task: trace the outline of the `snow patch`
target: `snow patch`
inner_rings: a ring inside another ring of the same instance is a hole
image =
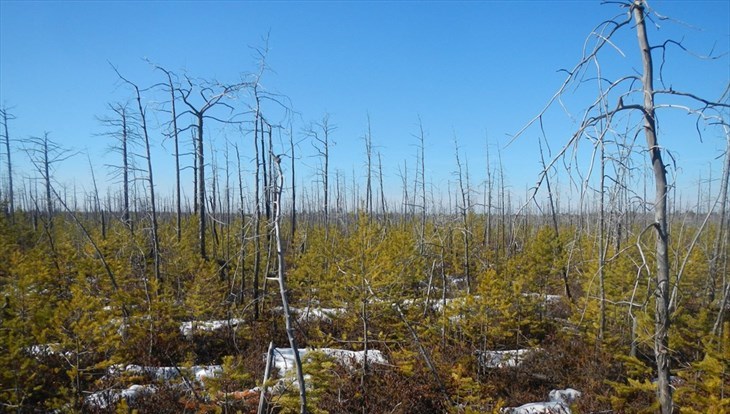
[[[335,318],[345,313],[347,309],[341,308],[325,308],[308,306],[302,308],[290,307],[291,315],[296,315],[296,319],[298,323],[311,322],[320,322],[331,323],[333,318]],[[283,313],[283,309],[280,305],[276,307],[272,308],[272,310],[279,313]]]
[[[300,360],[305,360],[306,354],[313,351],[320,352],[336,361],[336,362],[349,369],[354,368],[356,364],[363,364],[365,356],[365,351],[352,351],[340,349],[328,348],[320,348],[316,349],[298,349]],[[274,355],[272,364],[277,371],[280,378],[285,377],[287,373],[295,369],[295,362],[294,353],[292,348],[276,348],[272,351]],[[369,363],[382,364],[387,364],[387,361],[380,350],[368,350],[367,357]]]
[[[243,319],[231,318],[233,319],[221,320],[197,321],[188,321],[180,323],[180,330],[183,335],[187,337],[191,337],[195,331],[212,332],[220,331],[229,327],[233,328],[244,323]]]
[[[114,405],[122,399],[132,403],[136,398],[156,392],[156,387],[149,385],[139,385],[135,384],[126,389],[109,389],[97,392],[94,393],[86,397],[85,402],[90,407],[102,409],[106,409]]]
[[[165,367],[143,366],[131,364],[126,366],[120,365],[115,365],[107,369],[108,376],[118,376],[124,373],[135,375],[143,375],[151,377],[155,381],[165,382],[179,377],[181,373],[184,375],[193,375],[198,382],[204,382],[205,379],[217,376],[222,373],[222,367],[219,365],[197,366],[193,366],[189,368],[183,367]]]
[[[484,351],[477,351],[478,361],[483,368],[493,369],[498,368],[511,368],[519,366],[529,354],[530,354],[536,351],[533,349],[519,349],[515,350],[510,350],[494,351],[490,350]]]
[[[548,396],[548,401],[525,404],[519,407],[506,407],[500,411],[505,414],[572,414],[569,405],[581,396],[581,392],[571,388],[557,390],[551,390]]]
[[[533,403],[525,404],[519,407],[511,407],[503,408],[501,412],[505,414],[572,414],[571,409],[561,402],[540,402],[538,403]]]
[[[548,400],[552,402],[561,402],[567,404],[571,404],[577,400],[581,396],[581,392],[571,388],[559,390],[552,390],[548,395]]]
[[[333,318],[345,313],[345,309],[341,308],[329,308],[307,307],[302,308],[290,308],[293,312],[297,314],[297,321],[301,323],[306,322],[317,322],[315,321],[331,323]]]
[[[522,297],[537,299],[541,299],[543,304],[550,305],[559,303],[563,299],[562,295],[545,294],[535,293],[522,293]]]

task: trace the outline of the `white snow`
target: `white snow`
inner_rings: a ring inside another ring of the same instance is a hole
[[[341,308],[329,308],[307,307],[302,308],[290,308],[293,312],[297,314],[297,321],[301,323],[317,321],[331,323],[333,318],[345,313],[345,309]]]
[[[151,394],[155,392],[156,388],[150,385],[139,385],[135,384],[126,389],[109,389],[93,393],[85,398],[85,403],[91,407],[105,409],[123,399],[128,401],[132,401],[138,397],[147,394]]]
[[[559,303],[562,299],[562,295],[545,294],[535,293],[523,293],[521,296],[531,298],[542,299],[542,303],[550,305]]]
[[[347,368],[354,368],[356,364],[360,364],[364,363],[365,351],[352,351],[340,349],[328,348],[319,348],[317,349],[299,349],[299,355],[301,360],[305,360],[305,354],[313,351],[320,352],[333,359],[340,364]],[[278,372],[279,377],[283,378],[287,373],[295,368],[294,353],[292,348],[274,348],[273,366]],[[387,361],[380,350],[368,350],[367,354],[368,362],[378,364],[387,364]]]
[[[548,396],[548,400],[552,402],[562,402],[566,404],[570,404],[574,402],[581,396],[581,392],[571,388],[560,390],[551,390]]]
[[[569,405],[581,396],[581,392],[571,388],[559,390],[551,390],[547,397],[549,401],[545,402],[528,403],[518,407],[506,407],[500,411],[505,414],[572,414]]]
[[[107,369],[108,375],[113,376],[117,376],[123,373],[129,373],[135,375],[147,375],[156,381],[169,381],[180,376],[181,371],[185,375],[193,375],[197,381],[202,382],[207,378],[214,377],[222,373],[222,367],[219,365],[211,365],[193,366],[189,368],[181,367],[179,369],[175,367],[165,367],[143,366],[131,364],[126,366],[120,365],[115,365]]]
[[[520,365],[527,355],[535,351],[534,349],[518,349],[516,350],[512,350],[494,351],[490,350],[484,351],[477,351],[478,359],[479,363],[485,368],[507,368],[516,367]]]
[[[34,345],[24,348],[25,352],[26,352],[32,356],[39,357],[54,355],[59,352],[60,344],[56,343],[50,343],[46,344],[40,344]]]
[[[244,323],[243,319],[231,318],[233,319],[221,320],[195,321],[188,321],[180,323],[180,331],[184,336],[189,337],[196,331],[215,332],[229,327],[236,327],[240,324]]]
[[[510,407],[502,409],[502,413],[507,414],[571,414],[571,409],[561,402],[541,402],[539,403],[533,403],[525,404],[519,407]]]
[[[195,366],[191,368],[194,373],[196,380],[203,383],[205,379],[215,377],[222,373],[222,367],[219,365],[212,365],[208,366]]]
[[[296,319],[299,323],[310,322],[322,322],[331,323],[333,318],[345,313],[347,309],[341,308],[324,308],[311,306],[307,306],[302,308],[292,307],[289,308],[293,315],[297,315]],[[271,309],[276,312],[283,313],[283,309],[280,305]]]

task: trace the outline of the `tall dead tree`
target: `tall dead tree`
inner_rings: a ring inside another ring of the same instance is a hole
[[[289,136],[290,140],[291,160],[291,188],[292,194],[291,201],[292,199],[291,216],[290,241],[290,245],[294,242],[296,233],[297,225],[297,206],[296,191],[295,168],[295,150],[294,135],[290,124]]]
[[[196,86],[186,75],[187,88],[179,87],[177,91],[183,101],[188,108],[188,112],[193,116],[195,122],[181,131],[191,128],[195,129],[195,142],[197,174],[197,191],[199,226],[198,236],[199,240],[199,253],[202,258],[207,260],[206,243],[206,197],[204,143],[204,123],[206,119],[212,119],[227,122],[205,114],[209,111],[219,105],[230,107],[222,101],[226,96],[240,88],[241,85],[223,86],[225,85],[202,83]],[[201,104],[196,105],[191,94],[197,86]]]
[[[115,67],[115,71],[121,80],[133,88],[137,105],[138,115],[137,113],[142,138],[144,142],[145,150],[145,158],[147,166],[147,175],[146,180],[149,187],[151,214],[152,245],[155,277],[158,282],[161,282],[160,255],[159,236],[155,192],[152,163],[150,147],[150,141],[147,123],[146,108],[142,103],[140,88],[134,83],[122,76]]]
[[[175,198],[176,218],[176,233],[177,241],[181,242],[181,196],[180,161],[179,132],[177,123],[176,96],[176,89],[174,86],[171,72],[157,65],[156,68],[162,71],[167,76],[167,87],[170,94],[171,130],[169,134],[173,139],[174,143],[175,170],[176,184]]]
[[[384,190],[384,181],[382,163],[382,158],[379,150],[377,154],[378,158],[378,174],[380,194],[380,200],[381,214],[384,220],[386,218],[387,210],[387,203]]]
[[[425,135],[422,122],[419,115],[419,132],[417,137],[418,139],[418,165],[416,183],[420,185],[420,197],[421,195],[420,206],[421,212],[420,216],[419,239],[419,254],[423,256],[425,249],[426,242],[425,239],[425,232],[427,215],[426,196],[425,162]]]
[[[48,238],[49,246],[54,257],[54,261],[57,267],[59,266],[55,258],[56,251],[54,242],[53,233],[54,204],[52,195],[54,192],[52,180],[52,174],[56,164],[61,162],[69,158],[74,155],[49,138],[49,132],[44,132],[43,137],[32,137],[26,140],[28,145],[23,148],[37,172],[39,173],[45,185],[45,215],[44,230]]]
[[[569,70],[566,79],[541,112],[516,134],[515,138],[521,135],[529,126],[540,121],[550,107],[559,101],[570,85],[580,84],[586,77],[585,73],[590,67],[595,68],[598,88],[598,96],[585,111],[579,127],[569,141],[543,171],[537,187],[542,183],[549,168],[568,153],[583,138],[589,137],[597,131],[601,137],[606,134],[623,134],[636,137],[643,133],[655,189],[653,205],[654,219],[639,236],[651,229],[655,235],[654,276],[654,286],[653,295],[655,304],[654,351],[657,375],[657,400],[662,414],[672,414],[673,405],[670,381],[670,364],[669,329],[672,318],[670,292],[670,269],[669,250],[670,236],[668,224],[668,196],[667,171],[662,157],[663,150],[659,143],[657,129],[657,109],[678,110],[696,117],[698,123],[707,122],[707,114],[730,106],[726,104],[707,100],[690,93],[665,87],[661,76],[663,89],[655,89],[655,65],[652,52],[660,51],[662,59],[660,70],[667,64],[665,60],[667,48],[674,47],[687,51],[680,42],[669,39],[652,47],[648,39],[646,17],[653,12],[643,0],[633,0],[618,3],[628,11],[624,17],[603,22],[590,34],[594,41],[591,48],[586,48],[583,56],[576,66]],[[642,70],[640,74],[631,74],[611,79],[605,77],[601,71],[600,59],[606,46],[620,51],[614,37],[620,30],[635,27]],[[625,124],[625,128],[617,127],[616,122],[631,120],[628,116],[614,117],[620,112],[630,112],[638,114],[642,121],[634,124]],[[677,98],[681,103],[656,105],[655,98],[659,95]],[[662,16],[657,17],[662,20],[667,20]]]
[[[16,119],[13,115],[8,112],[7,108],[0,108],[0,116],[2,117],[3,127],[3,136],[6,153],[8,181],[8,193],[7,197],[8,201],[8,205],[7,214],[12,222],[14,215],[14,197],[13,182],[12,167],[10,143],[10,137],[8,127],[8,121]]]
[[[273,190],[274,198],[273,202],[274,212],[274,217],[273,222],[276,245],[277,261],[277,275],[284,314],[287,337],[294,356],[297,380],[300,397],[300,413],[305,414],[307,411],[305,377],[304,377],[295,334],[292,315],[289,305],[286,281],[283,245],[281,239],[280,221],[281,219],[281,198],[284,182],[284,177],[281,168],[281,162],[280,157],[271,153],[273,161],[272,166],[275,170],[277,180],[272,183],[274,187]]]
[[[320,174],[321,178],[323,193],[323,199],[322,208],[324,216],[324,220],[325,228],[327,228],[329,221],[329,165],[330,159],[329,155],[330,145],[330,135],[337,127],[330,124],[330,119],[329,114],[325,114],[321,121],[312,126],[306,131],[306,135],[313,140],[312,144],[321,160]]]
[[[370,218],[372,215],[373,202],[372,201],[373,197],[372,190],[372,142],[371,123],[369,113],[367,119],[367,131],[364,138],[366,150],[366,189],[365,210]]]
[[[109,136],[118,142],[111,147],[112,152],[117,152],[121,158],[121,165],[111,165],[115,172],[113,174],[116,176],[121,176],[122,182],[122,211],[121,222],[133,232],[134,229],[130,214],[130,190],[129,186],[130,182],[131,158],[131,147],[136,136],[133,132],[132,127],[134,123],[133,117],[130,114],[126,104],[116,103],[107,105],[109,109],[114,114],[111,116],[99,118],[100,122],[110,130],[103,134]]]
[[[471,205],[469,198],[468,180],[468,166],[466,170],[466,181],[464,178],[464,174],[459,154],[459,147],[455,136],[454,138],[455,156],[458,170],[457,173],[461,204],[457,200],[457,210],[462,222],[462,232],[464,247],[464,276],[466,283],[467,293],[471,294],[471,275],[470,270],[471,266],[470,245],[470,231],[468,219],[468,215]]]

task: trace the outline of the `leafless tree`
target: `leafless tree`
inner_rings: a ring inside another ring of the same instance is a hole
[[[175,171],[176,181],[175,203],[176,211],[176,231],[177,241],[181,242],[181,181],[180,176],[181,172],[180,161],[179,132],[177,122],[178,115],[176,108],[176,94],[177,90],[173,82],[173,73],[160,66],[155,67],[160,70],[167,76],[167,87],[170,95],[171,128],[170,135],[173,139],[174,143]]]
[[[121,157],[121,165],[111,165],[114,171],[114,176],[121,176],[122,182],[122,222],[133,232],[134,227],[130,214],[130,172],[133,167],[131,161],[132,147],[136,141],[137,136],[133,131],[136,121],[134,117],[130,112],[126,104],[118,103],[108,104],[108,109],[114,114],[110,116],[100,117],[99,121],[110,130],[102,134],[112,137],[118,143],[111,145],[111,150],[118,153]]]
[[[273,190],[274,196],[273,204],[274,210],[274,216],[273,221],[276,244],[277,262],[277,276],[285,319],[286,331],[290,346],[293,352],[295,361],[296,374],[300,397],[300,413],[305,414],[307,410],[305,379],[303,373],[301,360],[299,355],[297,342],[294,331],[292,314],[289,305],[287,294],[284,254],[282,245],[280,225],[281,217],[281,198],[284,182],[284,178],[281,167],[281,161],[280,157],[272,153],[273,163],[272,167],[275,167],[276,179]]]
[[[578,128],[569,141],[541,173],[536,189],[541,186],[551,166],[577,145],[580,139],[591,135],[601,137],[593,142],[603,144],[605,134],[615,134],[617,130],[616,123],[632,119],[618,114],[637,113],[643,121],[627,129],[634,138],[643,132],[655,187],[654,210],[654,219],[638,237],[653,229],[655,236],[655,265],[654,282],[655,316],[654,351],[657,373],[657,399],[662,414],[670,414],[673,410],[671,387],[669,382],[670,368],[669,328],[672,318],[670,292],[670,278],[668,210],[668,197],[667,168],[663,159],[664,150],[659,144],[657,130],[657,109],[680,110],[695,116],[698,122],[705,121],[708,113],[729,105],[704,99],[690,93],[664,87],[661,71],[665,63],[666,50],[672,46],[686,51],[681,43],[670,39],[653,47],[648,40],[646,19],[654,16],[660,20],[666,17],[654,13],[643,0],[618,2],[627,11],[624,15],[604,22],[595,29],[591,36],[595,41],[585,51],[579,63],[570,70],[564,82],[542,111],[527,124],[516,136],[522,135],[526,128],[542,119],[548,108],[560,100],[569,86],[583,82],[589,67],[595,67],[598,95],[585,112]],[[614,41],[615,36],[621,29],[635,27],[642,67],[641,73],[628,75],[614,79],[605,78],[601,69],[599,52],[607,48],[614,48],[623,54]],[[662,61],[658,78],[662,81],[662,89],[655,89],[655,65],[653,52],[661,53]],[[656,104],[655,99],[659,95],[669,98],[678,98],[678,103]]]
[[[471,208],[469,190],[468,165],[466,168],[466,180],[464,177],[464,173],[459,153],[460,152],[457,139],[454,136],[455,155],[457,166],[457,173],[461,204],[457,200],[457,210],[462,222],[462,232],[464,247],[464,276],[466,281],[467,293],[471,293],[471,272],[470,239],[471,232],[468,218],[468,214]]]
[[[371,123],[369,113],[367,119],[367,131],[364,138],[366,153],[366,189],[365,210],[370,218],[372,215],[373,204],[372,183],[372,142]]]
[[[147,175],[146,180],[149,187],[150,199],[151,217],[152,225],[151,229],[152,233],[152,247],[154,262],[154,267],[155,277],[158,282],[162,282],[161,272],[159,236],[154,180],[150,147],[150,140],[147,122],[146,108],[142,103],[141,92],[138,86],[121,75],[115,67],[115,71],[121,80],[133,88],[137,105],[138,114],[137,114],[140,125],[141,133],[145,149],[145,158],[147,166]]]
[[[188,108],[188,112],[193,116],[195,122],[189,126],[181,129],[180,132],[194,127],[195,133],[195,142],[197,174],[197,193],[199,220],[199,229],[198,233],[199,243],[199,254],[203,259],[207,259],[206,244],[206,208],[204,140],[204,127],[206,118],[224,122],[229,122],[206,114],[212,109],[218,106],[224,106],[233,109],[222,100],[241,88],[242,84],[230,85],[211,84],[204,82],[194,85],[192,80],[186,75],[187,87],[178,87],[177,91],[183,101]],[[197,89],[201,104],[196,105],[192,93]]]
[[[8,128],[8,121],[16,119],[15,116],[9,113],[7,108],[0,108],[0,116],[2,117],[3,129],[3,136],[7,162],[8,184],[8,207],[7,214],[10,220],[14,221],[14,196],[11,154],[9,129]]]
[[[312,144],[321,160],[320,172],[324,199],[322,207],[323,208],[325,228],[329,222],[329,164],[330,160],[329,153],[331,143],[330,136],[337,127],[330,123],[330,118],[329,114],[325,114],[322,118],[322,120],[311,126],[306,131],[306,135],[313,140]]]

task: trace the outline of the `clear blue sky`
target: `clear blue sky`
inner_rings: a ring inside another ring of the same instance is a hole
[[[409,169],[415,167],[417,121],[420,114],[426,133],[427,178],[444,192],[454,176],[454,136],[470,166],[473,186],[484,180],[486,136],[494,157],[500,148],[509,182],[520,195],[534,182],[540,167],[535,128],[506,148],[509,138],[542,108],[565,78],[558,70],[572,67],[580,55],[586,37],[597,24],[623,12],[615,5],[602,5],[597,1],[373,2],[52,2],[0,1],[0,100],[18,118],[10,123],[10,134],[15,140],[18,177],[32,174],[19,148],[25,138],[51,132],[51,138],[65,147],[90,152],[99,181],[109,181],[104,165],[118,162],[108,150],[109,140],[95,135],[105,130],[96,117],[108,115],[106,104],[131,98],[130,91],[119,83],[108,62],[143,87],[164,80],[142,58],[147,58],[181,74],[232,83],[257,68],[253,47],[263,46],[262,38],[269,33],[268,65],[273,69],[262,81],[267,90],[287,95],[295,112],[294,131],[299,139],[302,127],[328,112],[336,128],[332,150],[333,166],[349,176],[362,173],[367,115],[371,118],[373,143],[383,156],[385,178],[392,194],[399,190],[398,168],[407,159]],[[672,49],[666,74],[675,89],[684,88],[716,100],[730,81],[730,1],[661,1],[649,2],[660,13],[684,22],[658,21],[662,29],[649,32],[655,41],[672,36],[700,55],[714,52],[725,56],[713,61],[699,60]],[[701,170],[708,171],[724,145],[724,138],[711,130],[702,144],[692,133],[695,124],[689,119],[688,127],[666,128],[659,140],[676,154],[683,188],[692,188]],[[173,183],[171,147],[162,148],[160,131],[153,131],[154,155],[158,191],[170,195]],[[628,57],[610,53],[602,65],[605,72],[637,70],[635,34],[629,29],[617,45]],[[78,156],[61,164],[56,172],[57,181],[89,188],[87,157]],[[546,120],[547,136],[554,151],[563,145],[576,123],[557,110]],[[313,149],[305,141],[300,147],[300,177],[305,184],[313,181]],[[570,93],[568,109],[577,116],[596,94],[589,86],[585,92]],[[224,140],[242,140],[231,131],[211,124],[208,136],[222,149]],[[145,97],[150,106],[165,95],[149,93]],[[246,158],[252,153],[250,138],[241,144]]]

